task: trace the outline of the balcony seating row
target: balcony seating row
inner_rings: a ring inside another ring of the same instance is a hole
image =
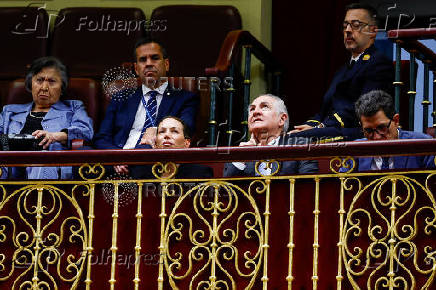
[[[47,55],[54,55],[67,65],[71,78],[69,98],[76,98],[84,101],[97,130],[109,100],[101,88],[101,80],[106,71],[132,61],[134,44],[139,37],[149,35],[161,41],[166,46],[170,60],[170,75],[196,77],[204,75],[204,69],[214,65],[219,53],[221,45],[229,31],[242,28],[241,18],[237,9],[231,6],[191,5],[176,5],[162,6],[154,9],[150,20],[146,20],[144,13],[139,8],[101,8],[87,7],[65,8],[58,11],[46,10],[41,7],[29,5],[28,7],[8,7],[0,8],[0,33],[5,45],[0,46],[0,96],[1,105],[31,101],[30,94],[24,91],[23,80],[14,81],[25,76],[27,66],[36,58]],[[207,123],[209,103],[207,92],[202,92],[199,122]],[[55,22],[51,31],[49,26],[50,22]],[[199,128],[202,133],[207,125]],[[183,88],[191,89],[188,85]]]
[[[221,44],[229,31],[241,28],[241,19],[238,10],[231,6],[185,5],[172,5],[155,8],[149,21],[140,8],[103,8],[85,7],[65,8],[55,12],[34,6],[22,7],[8,7],[0,8],[0,32],[3,44],[0,48],[0,79],[10,79],[23,77],[27,66],[36,58],[47,55],[59,57],[69,68],[71,77],[88,77],[100,79],[106,70],[133,60],[133,47],[138,38],[149,35],[162,41],[167,48],[169,54],[175,61],[171,71],[174,75],[196,76],[203,75],[205,67],[212,66],[217,58]],[[49,20],[55,18],[51,34]]]
[[[110,96],[104,93],[100,82],[90,78],[70,78],[66,95],[61,97],[64,99],[75,99],[83,101],[89,115],[94,120],[94,129],[98,130],[100,123],[104,117],[106,109],[110,101]],[[1,101],[5,104],[21,104],[30,102],[32,99],[31,93],[26,90],[24,84],[24,79],[22,78],[8,82],[8,89],[6,97]],[[198,88],[192,78],[176,78],[170,77],[168,80],[171,87],[178,88],[183,87],[184,89],[196,92]],[[139,78],[135,80],[139,85]],[[204,116],[200,117],[206,120]],[[208,104],[201,104],[204,106]]]

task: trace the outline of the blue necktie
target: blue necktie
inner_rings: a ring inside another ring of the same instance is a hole
[[[382,161],[381,170],[386,170],[390,169],[389,166],[389,157],[382,157]]]
[[[144,106],[145,106],[146,116],[143,128],[141,132],[141,134],[137,143],[138,145],[143,135],[147,128],[156,126],[155,121],[156,123],[157,107],[157,102],[156,98],[157,92],[155,91],[150,91],[149,93],[149,97],[150,97],[147,103],[145,105],[145,101],[143,97],[142,101]]]

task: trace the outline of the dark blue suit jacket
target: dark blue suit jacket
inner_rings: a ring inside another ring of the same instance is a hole
[[[126,100],[119,101],[114,98],[108,106],[105,117],[101,124],[99,132],[95,135],[94,142],[94,146],[99,149],[122,149],[127,140],[134,121],[137,110],[143,96],[142,85]],[[190,129],[193,134],[194,131],[199,99],[197,95],[191,92],[183,90],[177,90],[171,89],[169,85],[164,94],[158,110],[156,125],[160,120],[169,115],[181,118]]]
[[[396,169],[422,169],[429,168],[427,169],[435,168],[434,156],[393,156],[394,161],[393,168]],[[422,133],[402,130],[398,128],[399,132],[399,139],[431,139],[431,136]],[[357,167],[358,171],[367,171],[371,170],[371,165],[373,161],[373,157],[369,157],[365,158],[357,158],[358,165]],[[361,140],[367,140],[366,138]]]
[[[320,112],[305,123],[315,127],[321,121],[326,127],[347,128],[355,128],[359,127],[359,123],[355,113],[354,104],[361,95],[375,89],[384,90],[391,94],[393,93],[394,70],[392,60],[389,59],[380,52],[376,50],[374,46],[371,46],[362,54],[357,62],[350,68],[348,64],[341,67],[334,77],[329,88],[323,98],[323,102]]]
[[[314,173],[318,172],[318,162],[315,160],[293,160],[289,161],[280,161],[280,170],[276,175],[284,175],[301,174]],[[224,167],[224,171],[223,173],[224,177],[241,176],[255,176],[256,174],[255,167],[256,161],[246,162],[246,166],[244,170],[241,170],[234,166],[233,163],[226,163]],[[279,141],[279,146],[288,145],[307,145],[310,140],[306,138],[286,138],[286,142],[282,135]],[[272,163],[272,172],[275,172],[277,170],[276,163]]]

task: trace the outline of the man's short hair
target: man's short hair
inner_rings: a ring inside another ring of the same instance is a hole
[[[162,122],[167,119],[174,119],[181,123],[183,128],[183,132],[185,139],[191,139],[191,135],[189,127],[186,124],[183,120],[177,117],[173,116],[166,116],[158,123],[157,127],[159,127]]]
[[[160,41],[152,38],[150,37],[143,37],[145,38],[141,38],[136,41],[133,53],[134,58],[134,62],[138,61],[137,60],[136,49],[140,46],[151,43],[155,43],[159,45],[164,59],[168,59],[168,55],[166,49]]]
[[[283,113],[287,115],[288,117],[285,121],[283,128],[283,133],[286,133],[289,127],[289,116],[287,108],[283,101],[280,97],[270,94],[263,94],[258,97],[265,96],[267,96],[272,98],[274,100],[274,104],[276,112],[279,114]],[[249,108],[246,109],[249,110]]]
[[[362,116],[366,117],[370,117],[375,115],[378,111],[382,110],[389,119],[392,119],[395,114],[395,108],[394,104],[393,99],[389,94],[384,91],[380,90],[373,90],[363,95],[356,101],[355,106],[355,111],[359,120]]]
[[[37,59],[33,61],[26,75],[25,80],[25,87],[27,91],[32,92],[32,78],[41,71],[46,68],[55,68],[59,72],[61,79],[61,95],[65,95],[68,85],[69,79],[67,69],[65,65],[61,61],[55,57],[51,56],[46,56]]]
[[[369,23],[372,24],[376,25],[378,24],[377,21],[378,21],[377,16],[377,10],[372,6],[368,4],[364,3],[351,3],[345,7],[345,12],[346,14],[349,10],[358,9],[362,9],[366,10],[370,19],[373,23]]]

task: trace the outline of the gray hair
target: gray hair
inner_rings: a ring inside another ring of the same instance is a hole
[[[267,96],[273,99],[274,101],[274,105],[275,111],[279,114],[285,113],[288,117],[285,121],[283,128],[283,132],[281,133],[285,133],[288,131],[289,127],[289,116],[287,108],[283,100],[279,97],[272,94],[263,94],[258,97],[265,96]],[[246,109],[249,110],[249,108]]]
[[[25,87],[27,91],[32,92],[32,80],[33,76],[34,76],[40,72],[45,68],[55,68],[59,72],[61,79],[62,84],[61,91],[61,95],[65,95],[68,85],[68,81],[69,81],[67,69],[63,63],[57,58],[51,56],[43,57],[37,59],[33,61],[25,78]]]

